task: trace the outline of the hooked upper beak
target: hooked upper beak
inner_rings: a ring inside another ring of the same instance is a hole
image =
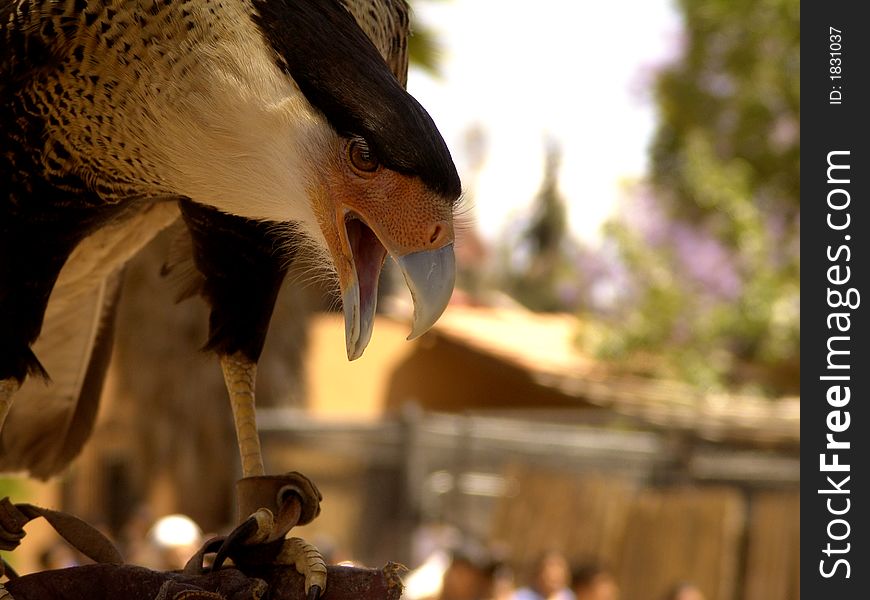
[[[349,249],[351,255],[346,274],[339,273],[341,279],[347,356],[349,360],[354,360],[362,355],[371,338],[377,299],[378,280],[385,257],[389,253],[399,265],[414,302],[414,314],[411,332],[407,339],[412,340],[422,335],[431,328],[445,310],[453,291],[456,270],[453,241],[436,248],[399,254],[387,245],[358,215],[350,214],[344,224],[345,247]]]
[[[438,249],[415,252],[396,258],[414,302],[414,314],[412,330],[407,339],[412,340],[418,338],[429,330],[441,316],[448,304],[454,288],[456,271],[454,249],[452,242]]]

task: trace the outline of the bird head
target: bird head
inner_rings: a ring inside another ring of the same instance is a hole
[[[460,180],[446,144],[428,113],[404,88],[406,8],[403,0],[233,0],[160,8],[149,29],[158,41],[141,42],[138,30],[130,28],[129,44],[116,43],[96,60],[85,59],[98,81],[122,81],[122,89],[105,88],[95,101],[105,103],[100,112],[113,115],[111,123],[124,123],[124,131],[111,130],[88,149],[87,161],[104,160],[124,176],[127,164],[137,165],[129,178],[146,180],[147,184],[243,218],[293,224],[294,238],[287,243],[297,245],[300,232],[317,247],[319,256],[327,256],[338,277],[345,315],[347,356],[352,360],[361,355],[371,337],[379,274],[388,255],[398,263],[416,304],[411,338],[424,334],[443,312],[452,292],[455,275],[453,213],[461,191]],[[343,2],[375,21],[374,29],[402,51],[387,64],[385,45],[378,49]],[[101,131],[102,116],[91,128]],[[130,157],[129,163],[116,160],[118,156]]]
[[[287,2],[283,0],[255,0],[256,22],[278,58],[278,65],[294,82],[311,106],[324,117],[332,132],[311,156],[314,177],[309,177],[306,192],[329,255],[338,275],[344,310],[347,356],[352,361],[360,356],[370,340],[376,304],[378,279],[386,257],[391,255],[400,268],[414,301],[414,319],[409,340],[424,334],[445,310],[453,290],[455,273],[453,213],[461,191],[460,180],[446,144],[428,113],[404,88],[348,10],[336,2]]]
[[[331,260],[337,273],[343,302],[348,359],[354,360],[362,354],[371,336],[377,296],[378,278],[387,255],[395,259],[403,274],[414,301],[414,320],[409,340],[425,333],[441,315],[452,294],[455,275],[453,216],[454,198],[431,188],[417,174],[400,172],[385,165],[364,137],[339,138],[333,163],[323,171],[324,180],[310,189],[310,200]]]

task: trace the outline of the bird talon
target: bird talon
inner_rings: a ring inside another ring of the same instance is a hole
[[[225,538],[218,551],[214,563],[213,570],[218,569],[237,547],[268,543],[274,537],[276,529],[276,520],[272,511],[266,508],[260,508],[255,511],[237,527]]]
[[[305,589],[308,600],[316,600],[326,588],[327,570],[325,562],[317,548],[311,544],[300,538],[290,538],[285,540],[282,548],[276,559],[276,563],[294,566],[298,572],[305,577]]]
[[[249,517],[256,522],[256,530],[244,543],[251,544],[264,543],[271,537],[275,529],[276,523],[275,517],[271,510],[264,508],[260,508]]]
[[[321,496],[315,485],[305,476],[294,472],[282,475],[249,477],[239,480],[236,485],[240,518],[245,519],[253,516],[258,522],[259,532],[250,543],[269,543],[283,539],[292,527],[309,523],[319,514]]]

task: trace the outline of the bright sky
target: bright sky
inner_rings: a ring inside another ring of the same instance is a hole
[[[679,47],[680,20],[669,0],[641,0],[605,2],[582,0],[419,0],[413,4],[419,18],[438,32],[443,48],[441,80],[412,69],[408,88],[430,113],[448,143],[467,189],[472,184],[464,142],[468,129],[478,123],[487,135],[487,155],[474,191],[474,217],[483,236],[492,242],[503,230],[508,219],[527,206],[539,188],[543,172],[544,140],[548,134],[561,143],[563,152],[560,187],[569,204],[569,218],[572,231],[583,240],[594,241],[602,221],[613,211],[625,181],[644,174],[647,148],[654,126],[654,108],[647,89],[652,69],[676,55]]]

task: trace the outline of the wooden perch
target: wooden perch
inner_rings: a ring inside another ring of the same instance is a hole
[[[7,582],[5,588],[14,600],[119,600],[306,600],[303,577],[291,567],[279,566],[251,569],[244,573],[235,568],[225,568],[212,573],[191,577],[174,572],[164,573],[129,565],[95,564],[30,574]],[[393,562],[381,569],[332,566],[328,567],[328,585],[321,600],[399,600],[403,588],[399,574],[403,568]],[[0,598],[4,590],[0,585]]]
[[[258,538],[262,532],[259,521],[251,516],[227,536],[211,539],[192,557],[183,571],[161,572],[126,564],[110,541],[97,530],[72,515],[27,504],[14,504],[7,498],[0,499],[0,549],[10,551],[17,547],[24,536],[23,526],[34,518],[43,517],[72,545],[98,564],[46,571],[18,577],[10,570],[5,573],[11,579],[0,587],[0,600],[220,600],[310,600],[305,591],[305,578],[292,566],[281,564],[286,541],[284,536],[295,524],[309,522],[319,511],[320,494],[310,481],[300,474],[290,473],[273,477],[260,476],[243,479],[239,496],[244,515],[249,513],[246,507],[275,503],[265,512],[276,517],[269,519],[265,539]],[[400,575],[403,568],[394,562],[381,569],[327,566],[326,589],[317,600],[399,600],[403,589]],[[213,571],[204,565],[206,555],[215,554]],[[235,560],[235,567],[218,568],[227,559]],[[0,562],[0,579],[4,574],[5,562]]]

